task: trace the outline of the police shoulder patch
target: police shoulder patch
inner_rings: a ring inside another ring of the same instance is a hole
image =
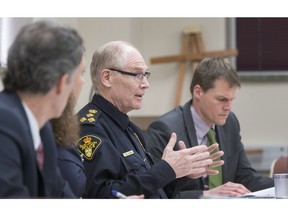
[[[77,145],[78,150],[83,156],[85,158],[88,160],[90,160],[92,159],[94,154],[98,148],[101,144],[102,142],[101,138],[98,137],[93,135],[85,135],[78,140]]]

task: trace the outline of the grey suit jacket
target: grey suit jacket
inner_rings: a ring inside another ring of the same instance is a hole
[[[220,149],[224,151],[223,159],[225,163],[222,167],[223,183],[225,183],[229,181],[242,184],[250,190],[255,191],[274,186],[273,179],[260,175],[252,168],[244,150],[244,147],[241,141],[240,126],[237,118],[233,112],[230,112],[226,122],[223,126],[216,126],[215,129],[217,136],[217,140],[220,146]],[[162,156],[163,150],[168,142],[172,132],[176,132],[177,136],[177,144],[180,140],[184,141],[187,147],[192,147],[198,145],[194,124],[190,108],[192,100],[191,100],[183,106],[179,106],[173,110],[163,115],[149,125],[145,135],[149,152],[159,160]],[[185,177],[175,180],[170,184],[166,186],[165,190],[170,198],[197,198],[203,194],[204,186],[202,178],[194,179],[196,180]],[[176,144],[175,150],[179,149]]]

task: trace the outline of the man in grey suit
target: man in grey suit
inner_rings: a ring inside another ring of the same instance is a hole
[[[241,141],[240,126],[237,118],[233,112],[231,112],[232,104],[238,90],[241,86],[236,72],[227,59],[217,57],[213,58],[206,58],[199,64],[194,73],[190,88],[192,99],[183,106],[179,106],[159,118],[148,127],[146,134],[148,148],[151,154],[160,159],[166,144],[172,132],[176,132],[178,141],[181,140],[189,147],[208,144],[207,133],[212,127],[216,134],[216,140],[219,145],[220,150],[224,151],[222,158],[225,162],[221,169],[222,175],[222,179],[220,184],[214,187],[209,187],[209,176],[197,179],[193,179],[186,177],[175,180],[174,183],[165,188],[166,193],[171,197],[176,197],[171,191],[181,191],[179,198],[198,198],[204,196],[214,197],[215,196],[236,196],[263,189],[274,186],[272,178],[259,175],[251,166],[245,153],[243,145]]]

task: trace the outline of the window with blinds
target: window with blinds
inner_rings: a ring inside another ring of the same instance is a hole
[[[237,57],[237,68],[238,72],[245,71],[254,72],[267,72],[288,71],[288,18],[236,18],[236,47],[238,48],[239,54]]]

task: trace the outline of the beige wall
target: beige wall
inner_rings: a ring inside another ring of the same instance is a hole
[[[175,90],[177,86],[177,81],[178,63],[173,63],[154,65],[150,65],[150,58],[156,56],[180,54],[181,50],[182,35],[181,34],[183,29],[196,25],[202,26],[203,36],[207,50],[211,50],[224,49],[226,41],[225,28],[225,18],[136,18],[132,19],[126,18],[82,18],[77,20],[77,27],[86,41],[87,59],[86,87],[82,93],[81,98],[78,104],[77,109],[87,102],[91,84],[89,74],[89,66],[91,57],[94,49],[111,40],[126,40],[132,43],[140,49],[152,74],[150,81],[150,87],[145,96],[142,110],[131,112],[130,115],[134,116],[159,115],[167,111],[172,108],[175,96]],[[187,69],[187,76],[183,90],[182,102],[186,101],[190,96],[188,90],[187,92],[192,73]],[[161,97],[161,103],[158,102]]]
[[[78,29],[86,40],[87,50],[87,61],[89,64],[93,49],[110,40],[128,40],[137,46],[141,51],[145,59],[152,74],[150,81],[150,87],[145,96],[142,109],[138,111],[134,111],[129,114],[132,116],[157,116],[162,114],[173,108],[177,83],[178,64],[174,63],[151,65],[150,60],[151,57],[175,54],[181,53],[181,32],[185,28],[197,25],[201,25],[203,37],[207,51],[226,49],[226,24],[224,18],[136,18],[132,19],[124,18],[96,18],[94,19],[82,19],[78,20]],[[242,87],[239,92],[234,104],[234,111],[237,115],[241,124],[242,136],[243,141],[246,146],[257,146],[282,145],[287,146],[287,127],[288,115],[286,111],[288,108],[288,82],[277,83],[258,82],[254,83],[242,82]],[[187,71],[181,101],[183,105],[190,97],[189,86],[192,74],[188,69]],[[78,109],[87,102],[91,84],[89,81],[89,69],[87,66],[87,84],[78,105]]]
[[[288,82],[282,82],[271,83],[267,82],[257,83],[242,82],[242,86],[235,101],[234,107],[234,111],[237,115],[241,124],[242,138],[245,144],[250,145],[258,145],[262,146],[275,145],[288,146],[288,129],[287,125],[288,117]]]
[[[150,78],[150,88],[146,93],[143,104],[143,108],[138,111],[134,111],[129,114],[132,116],[157,116],[162,114],[173,108],[177,79],[178,64],[174,63],[153,65],[150,64],[151,57],[175,54],[181,53],[181,33],[183,29],[195,25],[200,25],[202,29],[205,45],[207,51],[226,49],[226,26],[224,18],[114,18],[87,18],[73,19],[69,18],[67,19],[57,19],[58,21],[70,24],[77,28],[85,40],[87,61],[86,84],[80,96],[81,97],[77,106],[77,110],[88,102],[91,86],[89,70],[90,59],[95,48],[111,40],[126,40],[132,43],[140,49],[152,74]],[[235,101],[233,110],[237,115],[241,125],[243,142],[247,146],[255,146],[282,145],[287,146],[288,130],[286,122],[288,119],[288,83],[284,82],[258,82],[254,83],[248,82],[242,82],[242,86]],[[181,101],[182,105],[190,98],[189,87],[190,81],[192,76],[191,71],[187,70]]]

